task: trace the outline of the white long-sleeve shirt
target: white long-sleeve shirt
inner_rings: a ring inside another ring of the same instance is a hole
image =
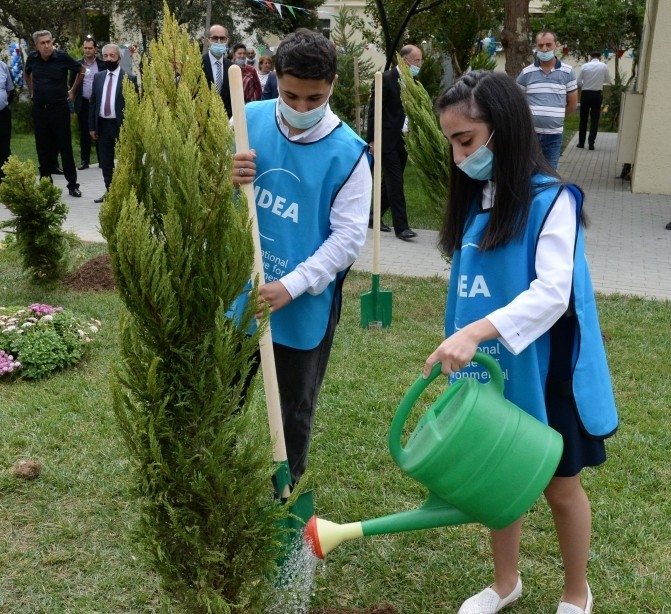
[[[344,270],[356,260],[366,240],[372,189],[372,179],[367,157],[363,154],[352,174],[339,191],[330,211],[330,224],[331,234],[315,253],[280,280],[294,300],[306,292],[316,296],[324,291],[340,271]],[[297,135],[290,136],[288,128],[282,120],[278,104],[276,108],[277,122],[284,135],[293,142],[309,143],[325,138],[341,121],[327,105],[325,116],[313,127]]]
[[[531,283],[529,289],[523,292],[507,305],[489,314],[485,317],[499,332],[499,341],[516,356],[548,330],[560,318],[567,308],[570,300],[572,284],[574,247],[577,228],[576,217],[576,202],[574,196],[564,188],[549,214],[539,237],[536,252],[535,266],[537,278]],[[492,204],[492,188],[489,182],[483,191],[483,208],[490,208]]]

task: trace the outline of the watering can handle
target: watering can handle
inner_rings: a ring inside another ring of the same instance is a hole
[[[442,363],[436,363],[427,379],[419,377],[406,393],[401,402],[391,423],[388,441],[390,452],[395,461],[399,464],[405,451],[401,444],[402,431],[406,421],[414,405],[422,393],[441,373]],[[472,359],[486,368],[490,375],[491,380],[487,385],[493,385],[499,392],[503,394],[504,386],[503,374],[497,361],[489,355],[477,350]]]

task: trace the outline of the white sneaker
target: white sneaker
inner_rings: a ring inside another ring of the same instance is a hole
[[[593,598],[589,584],[587,586],[587,599],[585,609],[583,609],[575,605],[564,602],[560,602],[556,614],[592,614]]]
[[[518,574],[517,584],[511,593],[506,597],[502,598],[490,587],[471,597],[464,602],[459,609],[458,614],[494,614],[502,610],[516,601],[521,595],[523,586],[520,575]]]

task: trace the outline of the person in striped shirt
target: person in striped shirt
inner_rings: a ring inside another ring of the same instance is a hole
[[[523,69],[517,80],[527,97],[533,117],[535,129],[543,153],[552,167],[557,168],[561,151],[564,117],[576,110],[578,101],[576,76],[572,67],[556,58],[557,38],[554,32],[543,30],[536,35],[536,61]]]

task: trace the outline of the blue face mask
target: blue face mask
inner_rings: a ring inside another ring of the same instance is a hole
[[[234,59],[234,63],[239,66],[242,67],[246,66],[246,62],[247,63],[246,59]]]
[[[314,126],[324,117],[326,110],[332,91],[332,88],[328,99],[321,105],[309,111],[303,112],[297,111],[284,102],[280,95],[279,100],[279,106],[280,112],[289,125],[296,129],[302,130],[306,130]]]
[[[421,69],[420,68],[420,67],[413,65],[409,65],[409,67],[412,77],[417,77]]]
[[[227,52],[228,48],[228,44],[216,43],[211,43],[209,49],[213,56],[217,58],[221,58]]]
[[[482,181],[487,180],[491,180],[493,176],[493,170],[494,156],[493,151],[487,147],[494,133],[492,132],[488,140],[485,144],[480,146],[477,150],[465,158],[461,163],[457,165],[460,170],[473,179]]]
[[[536,57],[541,61],[546,62],[554,59],[555,55],[554,51],[540,52],[542,51],[536,51]]]

